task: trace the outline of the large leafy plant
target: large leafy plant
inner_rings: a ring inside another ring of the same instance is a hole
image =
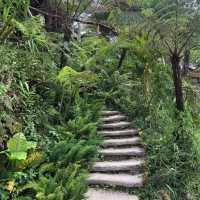
[[[6,153],[10,160],[25,160],[27,158],[27,154],[28,150],[37,148],[36,147],[36,143],[34,142],[27,141],[26,138],[23,133],[18,133],[13,136],[13,137],[8,140],[7,145],[7,150],[1,152],[1,154]]]
[[[11,138],[9,140],[7,144],[8,150],[7,148],[8,155],[10,160],[25,160],[27,158],[27,154],[28,150],[37,148],[36,147],[36,143],[34,142],[27,141],[26,138],[23,133],[17,133]]]
[[[83,93],[82,94],[95,88],[97,78],[95,74],[90,71],[79,72],[75,70],[70,67],[64,67],[59,73],[57,77],[57,80],[60,86],[61,86],[60,99],[60,107],[61,109],[65,109],[65,113],[67,111],[68,107],[68,106],[73,105],[77,96],[81,93]]]
[[[70,85],[76,85],[80,87],[81,86],[88,86],[86,85],[90,84],[95,81],[95,74],[90,71],[78,72],[73,69],[69,67],[64,67],[60,72],[58,76],[58,80],[63,84],[67,86]]]

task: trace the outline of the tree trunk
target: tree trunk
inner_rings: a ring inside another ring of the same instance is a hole
[[[184,111],[184,100],[183,96],[182,81],[181,75],[180,62],[180,57],[176,51],[171,55],[171,62],[173,73],[173,78],[175,89],[176,105],[177,109],[180,111]]]
[[[190,50],[188,49],[186,49],[184,53],[183,68],[183,74],[186,75],[188,71],[190,62]]]
[[[66,66],[68,60],[67,59],[66,54],[69,54],[69,50],[66,49],[65,45],[66,41],[68,44],[68,46],[71,40],[71,29],[67,28],[67,30],[65,30],[64,35],[63,46],[60,59],[60,68],[64,68],[62,67]]]
[[[123,48],[122,51],[119,62],[118,67],[119,71],[121,69],[122,65],[127,53],[127,49]]]

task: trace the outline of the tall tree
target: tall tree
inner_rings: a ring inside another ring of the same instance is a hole
[[[147,8],[151,10],[151,15],[147,16],[146,17],[149,30],[154,37],[157,38],[157,42],[158,42],[167,49],[169,56],[171,64],[173,75],[174,86],[175,88],[176,106],[179,111],[184,111],[184,101],[182,83],[181,64],[180,66],[181,59],[183,56],[184,52],[188,51],[188,49],[190,42],[196,35],[200,31],[198,26],[200,19],[199,5],[197,1],[193,1],[192,4],[188,4],[188,1],[182,0],[161,0],[159,4]]]
[[[113,14],[108,18],[112,20],[114,25],[119,27],[120,31],[129,30],[128,37],[132,38],[141,31],[148,33],[148,37],[151,37],[155,48],[162,49],[168,54],[172,69],[175,92],[176,106],[179,111],[184,111],[184,100],[182,84],[182,73],[181,62],[183,57],[185,56],[184,63],[186,68],[188,66],[190,51],[192,47],[191,43],[200,31],[199,27],[200,17],[200,8],[198,0],[162,0],[124,1],[116,0],[114,4]]]

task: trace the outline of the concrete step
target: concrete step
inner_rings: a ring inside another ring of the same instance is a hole
[[[119,113],[121,112],[117,111],[104,110],[100,112],[101,115],[106,116],[110,116],[118,114],[121,114]]]
[[[139,198],[138,197],[134,195],[130,195],[126,193],[122,192],[113,191],[109,190],[98,189],[94,189],[90,188],[87,193],[86,195],[86,199],[89,200],[139,200]]]
[[[123,130],[118,130],[112,131],[114,130],[103,131],[99,131],[98,133],[104,136],[109,136],[111,137],[114,136],[112,137],[117,136],[125,136],[136,135],[138,134],[138,130],[134,129],[127,129]]]
[[[100,118],[100,121],[105,122],[112,122],[116,121],[125,120],[126,118],[126,116],[122,115],[118,115],[120,114],[116,115],[105,117]]]
[[[121,146],[128,145],[126,146],[132,145],[136,145],[141,144],[141,140],[139,136],[138,138],[137,136],[135,137],[124,138],[116,139],[106,139],[104,140],[103,145],[105,147],[117,146]]]
[[[130,160],[113,161],[108,161],[96,162],[92,171],[98,172],[102,172],[119,171],[132,171],[137,170],[141,167],[144,162],[144,160],[140,159],[128,159]]]
[[[113,186],[131,187],[142,187],[144,182],[144,180],[143,175],[138,175],[120,174],[114,174],[96,173],[91,173],[88,179],[87,178],[87,183],[90,185],[99,185],[103,184]]]
[[[105,123],[101,125],[101,128],[110,129],[114,129],[119,128],[120,129],[129,127],[131,124],[130,122],[122,121],[121,122],[109,123],[107,124]]]
[[[104,155],[105,156],[144,156],[144,149],[140,147],[131,147],[129,148],[110,148],[99,150],[99,153]]]

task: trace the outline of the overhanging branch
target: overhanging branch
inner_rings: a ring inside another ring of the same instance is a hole
[[[194,33],[194,30],[191,31],[191,32],[185,40],[185,41],[182,45],[179,50],[179,54],[181,54],[184,48],[192,37]]]
[[[90,25],[99,26],[103,28],[107,29],[116,35],[118,35],[118,32],[115,30],[116,29],[110,26],[99,22],[89,21],[84,21],[80,19],[76,19],[75,17],[74,21],[84,24]]]
[[[113,34],[118,35],[118,33],[116,29],[111,26],[104,24],[100,22],[89,21],[85,21],[77,18],[71,18],[71,20],[76,22],[89,25],[98,26],[106,29],[112,32]],[[52,14],[47,12],[34,7],[30,6],[30,9],[38,12],[39,13],[43,14],[44,15],[56,18],[65,20],[65,17],[64,16]]]
[[[35,11],[41,14],[52,17],[59,18],[63,18],[63,17],[59,15],[55,15],[44,11],[34,7],[30,6],[30,9]]]

